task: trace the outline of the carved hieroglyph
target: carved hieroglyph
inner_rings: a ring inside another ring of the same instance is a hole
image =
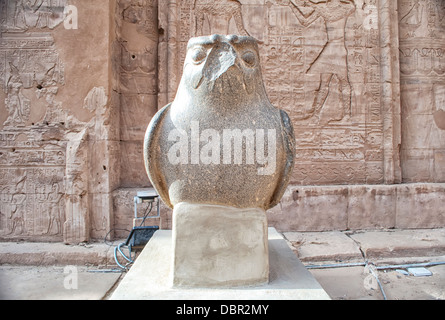
[[[188,0],[183,1],[169,0],[159,4],[160,10],[160,25],[165,34],[160,45],[160,86],[159,105],[163,105],[172,100],[179,82],[186,51],[186,41],[192,36],[208,32],[243,34],[247,33],[259,40],[265,84],[272,103],[287,111],[292,119],[298,143],[295,168],[292,182],[300,184],[324,184],[379,183],[398,180],[397,157],[392,156],[394,149],[391,139],[385,132],[385,126],[391,125],[393,118],[384,119],[383,109],[391,111],[396,101],[390,92],[382,98],[381,83],[393,75],[393,66],[398,64],[389,54],[381,54],[381,36],[392,31],[380,31],[385,23],[389,26],[397,22],[393,17],[394,3],[375,0],[342,1],[338,0],[313,1],[289,0],[245,0],[216,2]],[[381,21],[378,13],[381,9],[391,13],[386,20]],[[230,3],[225,12],[220,9],[222,3]]]

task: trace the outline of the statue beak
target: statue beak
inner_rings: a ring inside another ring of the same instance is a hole
[[[213,48],[207,60],[206,65],[204,68],[204,74],[206,78],[210,81],[215,81],[228,71],[231,67],[236,65],[236,53],[233,48],[233,47],[227,44],[223,44],[214,48]]]

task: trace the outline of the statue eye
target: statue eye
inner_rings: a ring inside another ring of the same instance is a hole
[[[256,57],[255,53],[251,51],[247,51],[242,55],[242,59],[249,67],[253,67],[256,63]]]
[[[196,63],[200,63],[201,62],[207,57],[207,53],[205,49],[203,48],[197,48],[193,50],[191,56],[192,60]]]

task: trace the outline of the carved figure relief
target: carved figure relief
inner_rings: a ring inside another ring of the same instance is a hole
[[[16,236],[29,237],[62,236],[62,231],[60,225],[64,218],[64,187],[63,183],[66,158],[66,147],[64,142],[52,141],[48,143],[43,141],[46,129],[41,127],[35,126],[32,133],[23,134],[21,130],[0,132],[0,191],[2,195],[0,199],[0,236]]]
[[[119,0],[117,4],[119,8],[119,16],[125,21],[129,23],[137,25],[138,32],[145,35],[151,36],[156,35],[157,31],[157,25],[154,19],[152,19],[153,15],[156,15],[155,11],[156,7],[154,6],[155,0]],[[117,24],[121,26],[121,21]]]
[[[49,213],[48,211],[49,218],[49,222],[48,227],[47,234],[59,234],[63,232],[62,226],[64,219],[62,215],[61,201],[63,196],[63,194],[59,192],[60,187],[58,183],[53,183],[47,200],[50,204]]]
[[[30,112],[30,101],[22,92],[23,87],[23,83],[20,77],[19,71],[17,67],[10,63],[10,69],[11,75],[6,84],[7,97],[5,100],[5,106],[9,114],[7,119],[4,124],[6,126],[24,126],[26,122],[29,118]]]
[[[406,15],[402,17],[400,21],[401,25],[402,23],[407,32],[406,35],[408,37],[415,37],[415,31],[421,26],[422,20],[423,11],[423,7],[419,2],[419,0],[415,0],[417,1],[414,1],[411,8]]]
[[[208,23],[209,27],[207,31],[208,34],[218,33],[229,34],[229,24],[231,19],[233,18],[240,35],[248,36],[249,34],[245,28],[244,25],[240,1],[236,0],[224,0],[220,1],[208,0],[194,0],[194,11],[196,18],[195,36],[204,35],[204,24]]]
[[[9,234],[23,234],[25,230],[24,229],[24,204],[26,199],[26,195],[24,192],[24,188],[26,180],[26,176],[22,176],[17,179],[12,186],[11,191],[12,197],[11,195],[10,210],[10,221]]]
[[[63,10],[67,2],[66,0],[5,0],[5,12],[10,30],[18,30],[25,31],[31,28],[48,28],[52,29],[62,23],[64,17]]]
[[[292,10],[302,25],[306,27],[321,17],[324,21],[327,33],[327,41],[323,48],[315,59],[310,65],[307,73],[320,75],[320,85],[316,92],[315,98],[312,106],[303,119],[318,115],[326,100],[330,91],[333,77],[337,77],[339,90],[342,97],[343,110],[339,110],[341,115],[338,119],[350,118],[351,114],[351,85],[349,81],[347,59],[348,53],[345,44],[345,30],[347,19],[355,10],[355,4],[351,1],[330,0],[315,3],[310,1],[305,2],[299,0],[290,4]],[[300,9],[300,5],[309,6],[312,10],[308,14],[304,14]]]
[[[56,100],[56,96],[58,91],[58,87],[50,87],[46,88],[38,89],[36,92],[39,99],[43,96],[45,97],[46,107],[46,112],[42,122],[47,125],[51,123],[65,123],[68,115],[67,112],[62,109],[62,103]]]
[[[35,97],[38,99],[45,95],[48,110],[48,114],[55,112],[53,108],[58,108],[58,112],[61,112],[61,105],[55,98],[59,86],[64,84],[64,67],[55,48],[54,41],[52,37],[48,34],[42,33],[4,33],[0,39],[0,86],[7,95],[5,102],[5,107],[9,114],[8,118],[3,125],[7,127],[20,126],[24,126],[29,119],[31,108],[30,101],[32,97],[26,96],[23,92],[24,89],[36,88]],[[42,121],[56,121],[60,119],[52,119],[45,117]]]

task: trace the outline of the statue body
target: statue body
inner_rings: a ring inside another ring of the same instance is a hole
[[[191,286],[236,286],[268,281],[267,222],[265,211],[279,202],[287,186],[293,166],[295,154],[295,140],[291,123],[288,115],[270,104],[262,80],[257,42],[250,37],[212,35],[214,36],[193,38],[189,41],[183,76],[174,101],[158,112],[148,127],[144,147],[145,164],[151,181],[165,203],[174,209],[173,217],[174,247],[173,284]],[[254,266],[256,271],[244,274]]]

